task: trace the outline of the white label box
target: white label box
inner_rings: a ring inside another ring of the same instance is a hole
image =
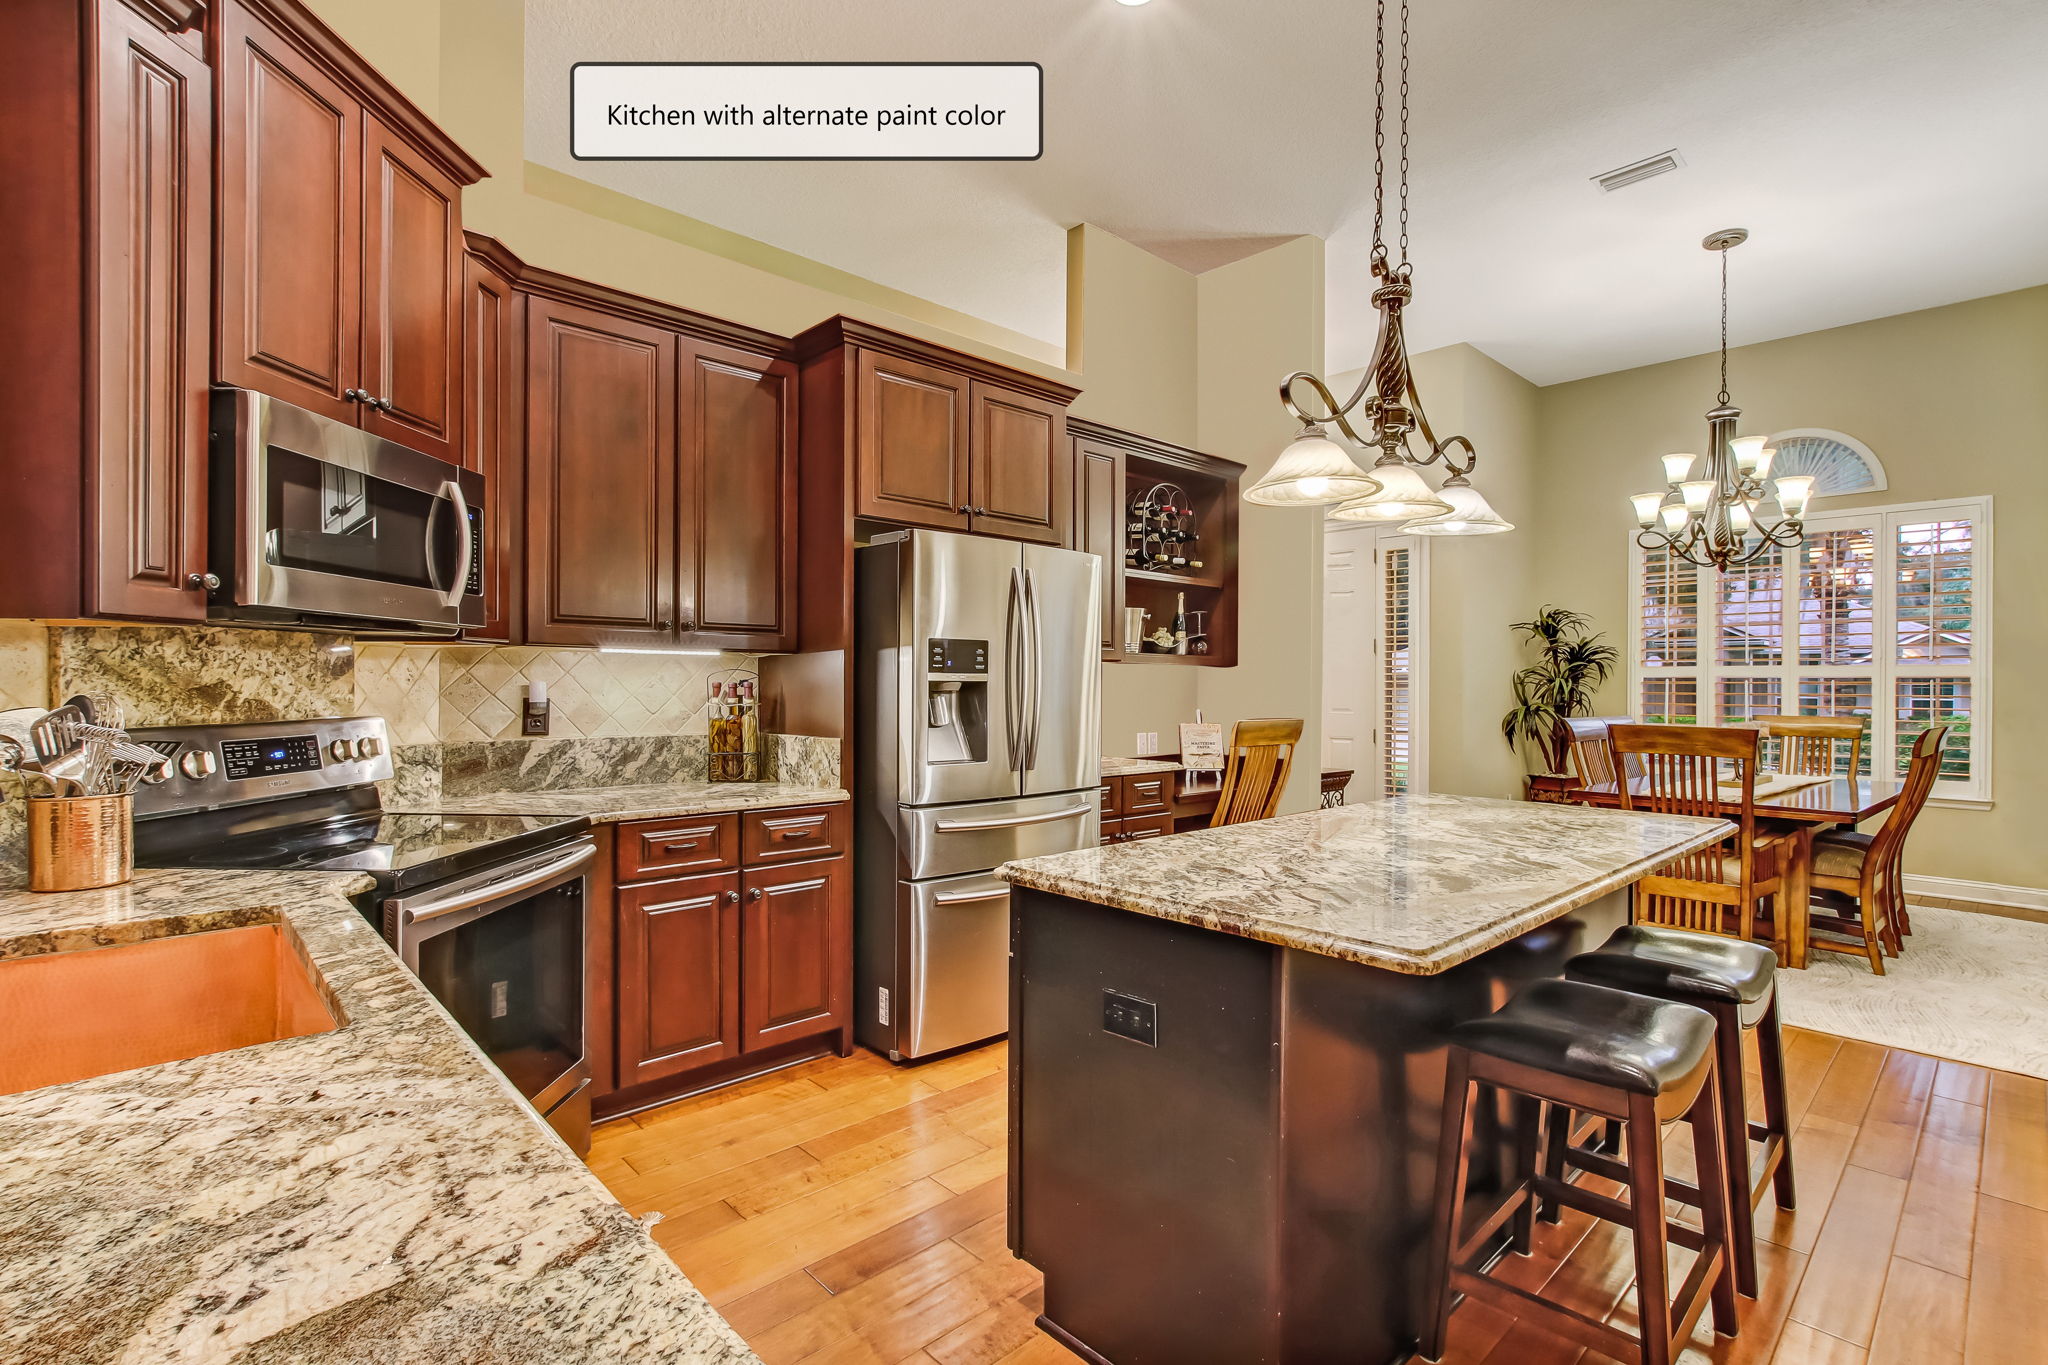
[[[1043,69],[1036,63],[802,63],[584,62],[571,67],[571,154],[577,160],[1035,160],[1043,151]]]

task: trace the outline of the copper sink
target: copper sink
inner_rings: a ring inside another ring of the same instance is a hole
[[[0,1052],[0,1095],[336,1029],[342,1014],[288,924],[266,923],[0,961],[0,1036],[9,1042]]]

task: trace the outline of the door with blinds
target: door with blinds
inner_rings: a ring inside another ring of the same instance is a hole
[[[1322,767],[1353,772],[1345,794],[1348,803],[1426,791],[1422,738],[1425,542],[1418,537],[1380,532],[1370,525],[1329,525],[1325,537],[1323,736]]]

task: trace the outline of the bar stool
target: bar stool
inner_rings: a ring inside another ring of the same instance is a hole
[[[1722,936],[1642,924],[1621,926],[1600,948],[1575,956],[1565,964],[1566,977],[1704,1009],[1715,1018],[1721,1126],[1731,1184],[1731,1232],[1738,1291],[1753,1298],[1759,1293],[1753,1214],[1766,1189],[1775,1184],[1778,1206],[1789,1211],[1795,1204],[1782,1041],[1775,989],[1775,954],[1767,947]],[[1622,1166],[1610,1156],[1577,1147],[1582,1134],[1568,1134],[1568,1115],[1555,1115],[1546,1140],[1545,1173],[1563,1180],[1566,1163],[1619,1180]],[[1765,1122],[1753,1126],[1747,1119],[1741,1036],[1756,1030]],[[1751,1162],[1750,1140],[1762,1142],[1761,1161]],[[1546,1207],[1545,1218],[1555,1221],[1554,1209]]]
[[[1712,1017],[1701,1009],[1596,985],[1547,978],[1530,984],[1494,1014],[1456,1026],[1451,1035],[1420,1355],[1433,1361],[1442,1359],[1454,1292],[1542,1322],[1556,1332],[1615,1359],[1669,1365],[1711,1300],[1715,1331],[1730,1337],[1737,1332],[1737,1302],[1729,1264],[1728,1185],[1718,1124]],[[1556,1200],[1632,1229],[1642,1335],[1636,1337],[1475,1269],[1505,1227],[1515,1252],[1530,1252],[1537,1198]],[[1537,1167],[1537,1132],[1545,1102],[1620,1121],[1626,1138],[1628,1199],[1624,1202],[1568,1184]],[[1462,1238],[1469,1165],[1467,1134],[1473,1084],[1492,1085],[1513,1098],[1517,1168],[1498,1205]],[[1699,1186],[1665,1178],[1660,1137],[1661,1124],[1683,1117],[1691,1124]],[[1699,1253],[1675,1299],[1669,1293],[1667,1242]],[[1665,1220],[1667,1194],[1701,1207],[1702,1231]]]

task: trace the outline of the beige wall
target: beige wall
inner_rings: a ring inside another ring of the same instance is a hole
[[[1246,465],[1247,484],[1262,476],[1294,434],[1295,425],[1276,398],[1283,376],[1299,368],[1320,372],[1323,354],[1323,242],[1305,236],[1197,276],[1196,447]],[[1208,720],[1228,724],[1243,717],[1304,717],[1303,744],[1281,810],[1310,809],[1317,803],[1321,722],[1321,526],[1314,511],[1245,505],[1241,507],[1239,573],[1239,667],[1197,670],[1197,699]]]
[[[2048,286],[1740,348],[1731,354],[1731,389],[1750,432],[1816,427],[1841,431],[1868,444],[1887,468],[1889,489],[1859,498],[1822,499],[1816,511],[1984,493],[1994,496],[1993,810],[1930,807],[1908,846],[1909,872],[2016,886],[2048,889],[2048,859],[2039,830],[2048,806],[2048,710],[2038,703],[2039,680],[2048,670],[2048,614],[2040,598],[2048,573],[2048,538],[2039,531],[2048,497]],[[1698,448],[1717,382],[1710,354],[1551,387],[1540,394],[1538,596],[1591,613],[1617,641],[1625,635],[1628,536],[1633,523],[1625,496],[1653,484],[1657,453]],[[1608,689],[1602,709],[1631,711],[1624,678]]]

